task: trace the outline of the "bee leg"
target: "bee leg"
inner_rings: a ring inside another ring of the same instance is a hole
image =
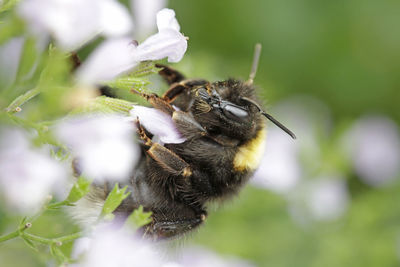
[[[189,139],[201,137],[207,135],[207,131],[196,121],[190,113],[182,111],[176,110],[170,105],[167,101],[155,94],[149,94],[136,91],[132,91],[135,93],[140,95],[146,99],[155,108],[171,116],[177,127],[179,131],[185,138]],[[139,136],[141,133],[139,130]],[[140,130],[140,127],[137,128]],[[142,128],[143,132],[145,132]]]
[[[165,220],[157,221],[146,227],[145,235],[149,235],[156,239],[166,239],[189,231],[197,227],[205,221],[206,217],[206,212],[187,218],[175,218],[172,220]]]
[[[162,98],[155,94],[149,94],[132,89],[131,92],[132,92],[141,96],[149,102],[154,108],[158,109],[163,112],[167,114],[172,116],[172,115],[175,110],[169,103]]]
[[[160,64],[156,64],[154,65],[158,68],[163,68],[158,72],[161,77],[163,77],[166,82],[170,85],[181,81],[185,79],[184,75],[172,68],[168,66]]]
[[[181,175],[185,177],[191,176],[192,172],[190,167],[188,163],[187,163],[180,157],[178,155],[167,148],[157,143],[153,143],[146,133],[145,129],[141,126],[139,121],[137,121],[138,133],[139,137],[144,141],[143,145],[147,148],[146,151],[149,156],[154,160],[155,160],[160,167],[169,173],[177,176]]]
[[[147,151],[148,155],[154,160],[156,161],[159,166],[169,173],[176,176],[182,175],[184,177],[188,177],[192,175],[192,171],[188,163],[186,163],[183,159],[173,152],[165,147],[157,143],[153,143],[153,145]]]
[[[194,80],[185,80],[171,84],[171,85],[167,91],[163,94],[163,97],[166,101],[171,102],[175,100],[178,96],[184,93],[188,95],[189,98],[191,92],[190,92],[192,88],[209,84],[209,82],[205,80],[200,79],[196,79]]]
[[[178,130],[182,135],[184,137],[189,140],[192,139],[202,137],[207,135],[207,131],[195,120],[191,114],[186,112],[180,111],[174,111],[173,115],[172,113],[172,118]]]

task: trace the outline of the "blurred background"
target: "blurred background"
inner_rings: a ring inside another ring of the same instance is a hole
[[[374,266],[400,266],[400,137],[399,133],[400,113],[400,1],[346,0],[331,1],[297,0],[198,1],[170,0],[167,6],[175,10],[182,32],[190,38],[187,51],[182,61],[173,65],[188,77],[200,77],[215,81],[232,77],[246,79],[250,71],[255,43],[260,42],[263,48],[255,83],[266,109],[298,136],[295,141],[269,122],[265,157],[250,184],[234,199],[220,206],[212,206],[206,224],[183,241],[179,241],[177,246],[197,248],[195,255],[206,259],[213,253],[231,261],[228,266]],[[43,266],[46,258],[32,253],[20,240],[0,245],[0,262],[11,262],[17,266]],[[68,218],[45,214],[31,231],[45,234],[71,231],[77,228],[72,223],[67,227]],[[15,220],[2,217],[0,221],[1,233]],[[79,52],[83,58],[90,51],[90,47]],[[206,260],[202,266],[215,266]]]
[[[183,32],[190,37],[187,55],[176,67],[191,77],[206,77],[213,81],[233,77],[247,78],[251,65],[254,43],[261,42],[263,49],[255,83],[268,110],[298,135],[298,139],[294,141],[270,123],[265,158],[251,185],[246,187],[238,197],[215,212],[211,212],[207,223],[189,241],[215,250],[222,254],[239,257],[259,266],[398,266],[400,250],[400,180],[400,140],[399,133],[400,111],[399,105],[400,97],[400,2],[388,0],[379,1],[367,0],[334,1],[292,0],[242,1],[212,0],[195,1],[173,0],[168,5],[175,9]]]

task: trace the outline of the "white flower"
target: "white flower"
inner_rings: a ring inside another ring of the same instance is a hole
[[[305,182],[289,195],[288,196],[290,201],[289,210],[294,220],[300,223],[308,223],[313,220],[316,221],[332,221],[340,218],[347,210],[349,203],[349,195],[344,178],[340,175],[323,175],[312,180]]]
[[[129,38],[119,38],[104,41],[88,58],[77,71],[76,76],[78,81],[85,84],[89,84],[113,79],[118,75],[123,73],[131,69],[138,64],[138,62],[134,55],[135,55],[136,47]]]
[[[140,156],[139,148],[135,142],[135,138],[134,126],[123,117],[115,115],[92,115],[90,116],[78,117],[68,119],[56,126],[56,135],[71,149],[73,156],[77,158],[79,165],[83,174],[100,182],[105,180],[110,181],[126,181]]]
[[[0,132],[0,191],[8,205],[15,211],[25,214],[31,214],[37,211],[52,192],[59,189],[58,186],[66,185],[66,178],[67,170],[57,161],[49,157],[48,153],[37,149],[30,148],[30,144],[25,135],[21,130],[13,129],[7,129]]]
[[[118,1],[110,0],[26,0],[21,2],[18,9],[20,16],[26,20],[28,25],[33,32],[41,38],[45,38],[49,35],[55,38],[56,42],[65,50],[72,50],[78,48],[86,42],[93,38],[98,34],[102,34],[107,37],[112,36],[119,36],[127,34],[132,30],[133,25],[128,11]]]
[[[131,40],[126,39],[114,40],[108,40],[97,48],[82,65],[77,71],[77,78],[79,82],[88,84],[95,83],[112,79],[118,75],[128,71],[135,67],[139,62],[149,60],[158,60],[167,57],[169,62],[177,62],[181,60],[187,48],[187,40],[179,31],[179,25],[175,18],[175,14],[173,10],[169,9],[163,9],[157,13],[157,24],[159,32],[151,36],[142,43],[135,47]]]
[[[345,137],[344,142],[344,147],[350,155],[356,171],[360,178],[369,185],[378,186],[386,184],[400,176],[400,139],[398,127],[393,121],[386,117],[380,116],[369,116],[362,118],[356,122]]]
[[[23,48],[24,43],[24,39],[21,37],[11,39],[4,43],[0,45],[0,85],[2,88],[6,88],[11,85],[14,81],[16,77],[21,55],[21,52]]]
[[[317,143],[317,133],[321,132],[320,126],[324,131],[326,126],[330,121],[329,114],[325,106],[315,99],[308,97],[295,97],[284,101],[274,107],[272,114],[282,122],[298,136],[295,141],[273,124],[269,124],[267,128],[267,135],[265,153],[259,168],[256,172],[252,181],[255,185],[272,190],[279,193],[290,194],[291,190],[309,173],[311,173],[320,168],[322,164],[320,147]]]
[[[90,236],[78,239],[75,243],[72,254],[74,258],[81,258],[80,263],[75,266],[90,267],[94,266],[99,267],[108,267],[112,266],[125,267],[133,267],[137,266],[144,267],[158,267],[163,265],[161,258],[157,251],[148,243],[143,240],[139,239],[131,232],[123,228],[118,229],[112,225],[99,225]]]
[[[272,126],[267,135],[265,154],[262,159],[259,167],[255,173],[251,182],[257,186],[259,186],[281,193],[285,193],[292,189],[299,182],[301,175],[301,168],[300,163],[298,160],[298,147],[295,141],[294,141],[279,129]]]
[[[157,26],[153,23],[156,19],[156,15],[158,11],[167,6],[167,0],[131,0],[131,7],[134,17],[136,27],[135,36],[140,40],[146,36],[153,33]]]
[[[185,140],[177,129],[171,117],[161,111],[157,110],[157,109],[140,106],[134,106],[130,113],[133,119],[139,119],[141,125],[148,131],[159,138],[162,143],[181,143],[185,141]]]

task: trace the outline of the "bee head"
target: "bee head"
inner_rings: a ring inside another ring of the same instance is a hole
[[[262,115],[267,118],[293,138],[297,138],[292,132],[269,114],[262,109],[257,99],[254,85],[252,83],[239,81],[231,79],[226,81],[218,82],[202,87],[196,89],[196,96],[192,111],[197,120],[205,127],[209,128],[208,130],[213,131],[218,134],[222,134],[245,141],[254,137],[264,126]]]
[[[198,122],[209,131],[218,134],[222,134],[236,139],[245,141],[252,138],[263,127],[262,116],[256,107],[243,99],[252,99],[256,104],[255,90],[254,86],[233,79],[225,81],[212,83],[196,89],[194,105],[192,105],[192,112]]]
[[[254,137],[263,127],[261,116],[264,116],[288,134],[294,139],[296,139],[296,135],[269,114],[264,111],[258,103],[255,92],[255,88],[253,82],[256,74],[261,51],[261,44],[256,44],[251,70],[249,78],[246,82],[242,82],[232,79],[207,85],[196,89],[196,97],[192,112],[197,118],[200,123],[211,125],[210,130],[215,129],[216,132],[220,131],[225,135],[233,137],[245,141]],[[208,114],[202,117],[197,114]]]

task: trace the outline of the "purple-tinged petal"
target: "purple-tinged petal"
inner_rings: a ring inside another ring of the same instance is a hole
[[[90,116],[85,116],[67,119],[56,126],[55,131],[57,137],[69,147],[73,156],[78,159],[81,170],[87,177],[95,179],[97,182],[110,181],[126,181],[129,177],[133,168],[139,159],[140,155],[139,149],[133,138],[135,133],[133,125],[126,121],[125,117],[114,115],[94,115]]]
[[[51,158],[47,151],[31,148],[26,133],[19,129],[14,128],[3,129],[0,133],[0,195],[13,211],[23,213],[31,214],[38,211],[47,198],[49,194],[53,193],[59,185],[65,186],[67,175],[67,171],[61,163]]]
[[[399,177],[400,169],[399,163],[400,161],[400,136],[398,126],[394,121],[387,117],[374,115],[376,116],[366,116],[356,121],[352,127],[343,139],[343,149],[351,157],[350,159],[354,166],[356,172],[364,182],[372,186],[383,186],[389,184]]]
[[[151,133],[159,138],[164,143],[183,143],[185,140],[177,129],[171,117],[164,113],[156,109],[140,106],[134,106],[130,113],[134,119],[139,118],[140,124],[144,127]]]
[[[185,37],[179,32],[175,30],[171,29],[164,29],[156,34],[151,36],[138,46],[136,52],[136,58],[138,61],[153,60],[159,60],[163,58],[168,57],[168,62],[177,62],[181,60],[187,48],[187,41]]]
[[[157,20],[156,19],[157,12],[166,6],[168,0],[154,0],[150,1],[146,0],[131,0],[131,8],[134,15],[135,25],[135,36],[140,40],[147,36],[154,33],[156,30],[156,26],[153,22]]]
[[[77,71],[76,75],[79,82],[89,84],[97,83],[103,81],[110,80],[123,73],[130,70],[138,64],[134,56],[136,49],[136,47],[129,38],[123,38],[119,39],[113,39],[103,42],[88,58]]]
[[[109,37],[122,36],[130,33],[133,27],[133,23],[129,13],[127,9],[123,5],[116,1],[106,0],[105,2],[104,0],[99,2],[100,8],[100,26],[104,35]]]
[[[175,14],[174,10],[165,8],[163,9],[157,13],[157,26],[159,31],[161,31],[165,29],[172,29],[179,32],[180,30],[180,26],[176,18],[175,19]]]

